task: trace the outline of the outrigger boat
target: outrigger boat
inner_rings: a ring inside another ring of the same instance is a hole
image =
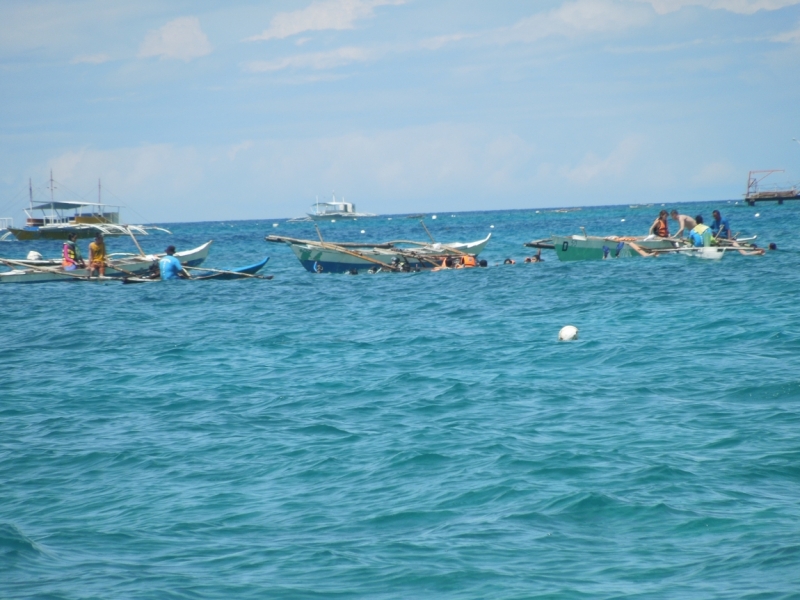
[[[643,236],[589,236],[585,232],[581,235],[560,236],[553,234],[549,240],[539,240],[525,244],[526,246],[555,249],[558,258],[562,261],[591,260],[655,256],[662,254],[681,253],[699,257],[716,259],[722,257],[725,251],[737,251],[743,254],[758,254],[762,252],[752,243],[756,236],[732,240],[722,239],[714,240],[712,246],[694,247],[688,240],[677,238],[664,238],[653,235]]]
[[[0,258],[0,263],[12,269],[5,272],[0,272],[0,283],[41,283],[57,281],[68,281],[89,280],[88,269],[83,268],[67,271],[60,266],[60,261],[16,259]],[[153,264],[159,260],[165,254],[146,255],[122,254],[110,255],[105,270],[105,276],[99,280],[118,280],[124,277],[141,276],[147,273]],[[184,266],[195,267],[201,265],[207,258],[212,240],[194,249],[174,253]]]
[[[357,243],[336,243],[299,239],[270,235],[265,238],[267,242],[284,243],[289,246],[306,270],[311,272],[348,273],[363,271],[384,271],[397,272],[427,270],[441,267],[447,261],[466,256],[477,257],[483,250],[491,238],[490,233],[486,238],[474,242],[445,244],[430,242],[420,242],[405,240],[396,240],[379,244]]]
[[[552,235],[550,239],[559,259],[563,261],[588,260],[600,260],[610,258],[625,258],[642,256],[648,252],[658,250],[673,250],[683,245],[680,240],[669,238],[662,238],[655,236],[590,236],[585,234],[581,235],[572,235],[566,236]]]
[[[70,234],[76,234],[79,239],[93,238],[98,232],[108,236],[119,236],[133,233],[148,235],[148,230],[156,230],[171,233],[167,230],[156,226],[130,225],[120,223],[120,207],[102,203],[102,187],[98,180],[98,203],[79,201],[58,201],[54,199],[54,182],[51,171],[50,184],[50,201],[34,203],[32,184],[29,180],[29,207],[25,211],[27,217],[25,226],[21,228],[6,226],[7,231],[21,241],[44,239],[66,240]]]
[[[269,256],[265,258],[257,263],[243,267],[224,270],[223,269],[199,268],[202,272],[192,276],[190,280],[207,280],[211,279],[224,280],[232,280],[248,278],[273,279],[272,275],[264,276],[256,275],[266,264],[269,260]],[[145,277],[126,277],[121,281],[125,284],[140,283],[153,283],[161,280],[156,271],[156,275]],[[193,269],[193,267],[184,265],[184,268]]]
[[[354,204],[343,200],[338,202],[334,194],[331,202],[317,202],[311,206],[305,217],[290,220],[289,222],[314,221],[356,220],[359,218],[370,218],[378,216],[372,213],[358,213]]]

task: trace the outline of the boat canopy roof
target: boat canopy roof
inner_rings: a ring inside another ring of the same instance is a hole
[[[53,201],[49,202],[41,202],[31,206],[35,210],[48,210],[46,209],[62,210],[75,209],[83,207],[98,207],[102,208],[106,207],[113,208],[118,208],[117,206],[113,206],[102,204],[79,201]]]
[[[352,203],[346,202],[335,201],[333,202],[329,202],[319,203],[313,206],[317,206],[320,208],[320,212],[332,212],[336,211],[347,212],[353,212],[354,207]]]

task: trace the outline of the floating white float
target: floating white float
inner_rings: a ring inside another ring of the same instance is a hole
[[[559,341],[567,341],[576,340],[578,337],[578,328],[571,325],[567,325],[562,328],[559,333],[558,337]]]

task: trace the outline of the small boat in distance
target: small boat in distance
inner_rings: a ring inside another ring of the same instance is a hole
[[[307,214],[311,220],[320,221],[333,221],[341,219],[352,219],[376,217],[376,214],[368,213],[358,213],[354,204],[344,201],[344,199],[338,202],[334,194],[331,202],[325,202],[321,203],[317,200],[316,204],[312,205],[311,210]]]

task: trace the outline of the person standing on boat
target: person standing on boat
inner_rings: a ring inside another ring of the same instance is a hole
[[[169,280],[183,278],[190,278],[189,274],[183,267],[178,259],[174,257],[175,247],[171,245],[166,250],[166,256],[165,256],[159,260],[159,266],[161,278],[163,280]]]
[[[92,277],[96,270],[100,276],[105,276],[105,272],[106,250],[102,233],[98,233],[95,237],[95,241],[89,244],[89,277]]]
[[[678,222],[680,228],[674,235],[675,238],[680,237],[685,231],[687,235],[697,224],[696,220],[687,215],[679,214],[677,210],[672,210],[670,214],[671,218]]]
[[[68,236],[68,240],[63,244],[62,255],[62,265],[65,271],[69,271],[74,270],[79,267],[83,268],[85,267],[85,263],[82,258],[81,254],[76,242],[77,238],[77,233],[70,233]]]
[[[667,220],[668,214],[666,210],[661,210],[658,217],[651,226],[649,233],[655,235],[659,237],[666,238],[670,237],[669,235],[668,224]]]
[[[713,220],[711,226],[712,233],[716,239],[732,239],[731,231],[728,219],[726,218],[722,218],[719,210],[712,211]]]

